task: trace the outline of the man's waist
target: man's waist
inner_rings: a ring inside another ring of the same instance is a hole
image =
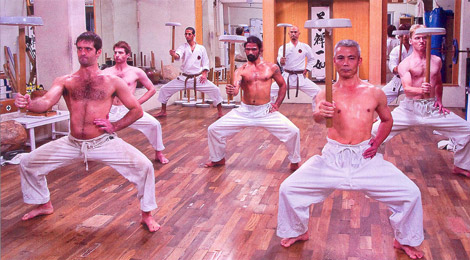
[[[74,135],[73,137],[73,133],[70,133],[68,136],[69,140],[75,143],[102,143],[111,139],[113,139],[117,137],[117,135],[113,133],[114,134],[106,133],[107,132],[96,135],[98,136],[92,135],[95,137],[88,137],[90,138],[85,137],[85,139],[75,137]]]
[[[186,77],[189,78],[193,78],[198,76],[202,74],[202,72],[200,72],[196,74],[182,73],[181,74],[181,75]]]
[[[292,70],[284,69],[284,71],[290,74],[303,74],[304,70]]]

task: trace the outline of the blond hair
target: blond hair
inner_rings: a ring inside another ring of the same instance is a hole
[[[410,38],[412,38],[414,33],[415,33],[417,29],[421,28],[425,28],[427,27],[421,24],[415,24],[413,25],[412,25],[409,31]]]

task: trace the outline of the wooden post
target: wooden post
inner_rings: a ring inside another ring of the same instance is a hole
[[[426,83],[430,83],[430,74],[431,56],[431,35],[426,35],[426,66],[425,77],[425,81]],[[423,95],[425,99],[430,97],[430,95],[426,93],[426,94]]]
[[[325,74],[326,97],[326,101],[330,102],[331,103],[333,102],[332,97],[332,89],[333,67],[333,51],[332,34],[332,30],[328,31],[328,29],[325,29],[325,64],[326,64],[325,68],[326,76]],[[326,126],[327,128],[331,128],[333,126],[333,122],[332,118],[327,118],[326,121]]]
[[[24,26],[20,26],[19,31],[18,41],[19,43],[18,48],[19,46],[19,73],[17,73],[18,79],[18,92],[22,94],[23,96],[26,92],[26,51],[25,32],[25,28]]]
[[[235,63],[235,44],[236,43],[232,42],[230,44],[230,51],[229,55],[230,63],[230,80],[228,80],[229,84],[234,84],[234,76],[235,66],[234,61]],[[232,95],[228,95],[227,100],[227,104],[230,104],[230,102],[233,98]]]
[[[284,31],[283,42],[283,57],[285,57],[286,49],[286,31],[287,27],[284,27]]]
[[[176,49],[175,48],[175,26],[172,26],[172,50]],[[174,63],[174,58],[172,55],[172,63]]]

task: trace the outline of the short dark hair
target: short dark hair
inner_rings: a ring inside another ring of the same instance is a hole
[[[260,49],[261,51],[262,47],[262,42],[258,37],[254,36],[250,36],[246,39],[248,40],[244,43],[244,47],[246,48],[247,43],[253,43],[257,44],[259,50]]]
[[[130,45],[126,42],[124,41],[120,41],[115,44],[114,43],[113,50],[116,48],[123,48],[125,51],[125,53],[130,55],[132,54]]]
[[[93,45],[96,50],[97,51],[101,49],[102,47],[102,41],[100,37],[96,33],[89,31],[88,31],[79,35],[76,40],[75,44],[76,46],[78,42],[82,41],[86,41],[93,42]]]
[[[393,32],[394,30],[395,32],[396,28],[394,25],[388,25],[387,29],[387,33],[388,37],[394,37]]]
[[[244,28],[242,27],[237,27],[236,30],[236,34],[238,35],[242,35],[244,31]]]
[[[411,26],[411,25],[407,23],[405,24],[400,24],[398,30],[409,30]]]
[[[191,33],[195,35],[195,29],[192,27],[188,27],[184,30],[187,31],[185,30],[190,30],[193,32]]]

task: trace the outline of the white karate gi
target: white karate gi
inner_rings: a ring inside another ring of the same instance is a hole
[[[392,103],[396,99],[397,99],[399,95],[404,94],[404,90],[402,86],[401,80],[398,75],[394,75],[392,78],[382,89],[386,95],[388,104]],[[388,64],[389,69],[393,73],[394,68],[399,65],[399,58],[400,46],[398,45],[390,52]],[[413,49],[410,45],[408,52],[403,44],[402,49],[402,55],[401,60],[403,60],[407,57],[411,55]]]
[[[278,138],[280,141],[285,143],[289,155],[288,158],[292,164],[300,162],[300,131],[290,120],[279,112],[269,113],[270,103],[262,105],[249,105],[242,103],[240,107],[232,110],[209,126],[208,131],[208,142],[210,153],[210,161],[215,162],[225,158],[226,138],[234,135],[246,127],[262,127]]]
[[[162,130],[161,125],[158,120],[154,117],[145,112],[144,112],[142,117],[129,126],[134,129],[141,131],[147,138],[153,147],[157,151],[163,151],[165,148],[163,144],[162,135]],[[112,105],[109,115],[109,122],[115,122],[119,120],[125,116],[129,111],[126,107],[122,105],[118,106]]]
[[[399,106],[392,111],[393,123],[392,129],[389,135],[385,141],[389,140],[401,132],[413,126],[422,126],[430,128],[437,131],[444,136],[450,139],[454,146],[454,165],[465,170],[470,170],[470,122],[466,121],[452,112],[448,114],[439,113],[439,109],[434,106],[435,102],[435,98],[414,100],[406,97],[403,101],[401,101]],[[381,120],[375,122],[372,129],[372,135],[376,135]]]
[[[285,70],[292,71],[303,71],[306,69],[310,71],[312,70],[315,60],[313,56],[313,52],[310,46],[302,42],[298,42],[296,46],[295,46],[290,42],[286,44],[286,62],[283,67],[284,71],[282,75],[287,85],[288,80],[289,84],[287,91],[290,89],[296,89],[298,80],[299,85],[299,89],[305,93],[312,98],[312,109],[315,110],[315,96],[319,93],[320,89],[316,84],[309,79],[304,77],[302,73],[298,74],[290,74]],[[271,87],[271,99],[274,103],[278,95],[279,88],[278,84],[274,82]],[[277,60],[280,65],[280,59],[281,59],[283,55],[283,46],[281,46],[278,51],[278,55]],[[305,58],[307,58],[307,64],[305,64]]]
[[[277,236],[284,238],[296,237],[308,231],[309,206],[314,203],[323,202],[335,189],[361,191],[370,197],[386,204],[392,212],[389,218],[397,241],[404,245],[416,246],[420,245],[424,238],[423,231],[423,215],[421,199],[421,194],[418,187],[398,169],[391,163],[383,159],[382,155],[378,154],[371,159],[365,159],[362,155],[364,151],[370,147],[368,139],[356,145],[347,145],[339,143],[331,139],[327,139],[328,143],[323,148],[322,155],[313,156],[281,184],[279,192],[279,202]]]
[[[95,138],[87,140],[80,140],[69,135],[43,145],[30,153],[22,157],[20,164],[21,185],[22,189],[24,202],[30,204],[44,204],[50,200],[50,194],[47,185],[46,176],[49,172],[61,167],[66,166],[79,161],[85,162],[87,169],[88,167],[87,161],[96,161],[101,162],[113,168],[129,181],[137,186],[137,197],[140,201],[140,206],[142,211],[147,212],[157,208],[155,196],[155,181],[153,164],[149,159],[133,146],[125,142],[114,134],[104,134]]]
[[[183,43],[176,51],[182,61],[181,69],[182,73],[189,75],[195,75],[200,73],[205,70],[209,70],[209,62],[205,47],[201,45],[197,44],[192,52],[191,47],[188,43]],[[193,91],[194,80],[196,80],[196,89],[206,94],[214,101],[213,104],[217,105],[223,101],[219,88],[207,79],[203,85],[199,82],[200,76],[192,78],[188,79],[186,87]],[[186,76],[180,74],[177,78],[162,86],[159,92],[158,101],[165,105],[171,96],[178,91],[185,89],[185,84]]]

